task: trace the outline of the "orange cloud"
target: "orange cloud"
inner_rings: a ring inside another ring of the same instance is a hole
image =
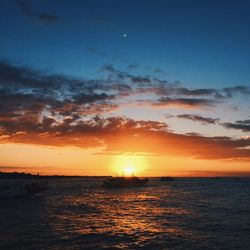
[[[114,117],[104,118],[96,117],[88,120],[82,120],[75,122],[75,120],[66,120],[59,122],[52,118],[45,118],[41,121],[18,120],[19,123],[13,124],[9,122],[2,122],[5,126],[0,132],[0,139],[2,143],[6,142],[27,143],[43,145],[64,146],[75,146],[85,148],[90,148],[95,147],[102,148],[103,153],[111,153],[116,154],[128,152],[133,153],[142,153],[160,155],[165,155],[184,156],[202,159],[219,159],[250,160],[250,138],[232,139],[228,137],[207,137],[195,134],[177,134],[169,131],[167,126],[164,122],[150,121],[137,121],[132,119],[119,117]]]

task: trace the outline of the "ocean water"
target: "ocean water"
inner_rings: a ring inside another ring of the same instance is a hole
[[[239,180],[231,178],[219,179],[199,178],[178,178],[171,182],[161,182],[156,179],[151,179],[148,187],[120,189],[108,189],[101,187],[102,179],[91,178],[81,179],[67,179],[49,180],[49,190],[35,198],[0,199],[0,249],[132,249],[250,249],[250,179],[244,178]]]

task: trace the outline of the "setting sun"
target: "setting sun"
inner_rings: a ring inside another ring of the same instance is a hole
[[[133,176],[135,174],[135,170],[134,166],[127,166],[125,167],[123,172],[124,176]]]
[[[128,155],[120,155],[114,157],[113,160],[112,168],[115,175],[121,176],[122,175],[127,176],[131,176],[133,175],[138,176],[146,174],[144,172],[148,165],[145,157],[144,156]]]

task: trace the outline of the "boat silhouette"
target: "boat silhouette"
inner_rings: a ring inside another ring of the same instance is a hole
[[[175,179],[173,177],[167,176],[162,176],[164,177],[160,177],[160,181],[172,181]]]
[[[140,178],[133,176],[131,177],[113,177],[107,178],[104,182],[103,181],[104,187],[111,188],[125,188],[136,187],[140,187],[145,186],[146,182],[147,184],[149,180],[148,178]]]

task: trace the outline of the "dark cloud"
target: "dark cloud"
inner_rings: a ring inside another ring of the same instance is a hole
[[[200,122],[203,124],[216,124],[219,120],[219,118],[213,119],[215,118],[210,118],[201,116],[199,115],[186,114],[182,114],[175,117],[180,118],[181,118],[190,120]]]
[[[160,87],[168,84],[168,81],[166,80],[164,80],[154,77],[152,79],[153,82],[158,84]]]
[[[167,102],[165,103],[174,102],[170,99],[176,100],[176,102],[183,103],[189,104],[191,106],[196,104],[203,103],[209,105],[223,101],[223,99],[232,98],[237,94],[246,95],[250,95],[250,87],[246,86],[238,86],[225,88],[221,89],[207,88],[202,88],[192,89],[183,87],[181,83],[177,81],[170,84],[167,80],[145,75],[134,75],[126,71],[117,70],[112,64],[107,64],[102,67],[102,71],[103,71],[109,74],[109,79],[112,79],[114,81],[120,81],[125,82],[129,84],[135,84],[135,88],[137,93],[153,93],[156,95],[160,96],[160,103]],[[194,100],[194,103],[191,101]]]
[[[129,64],[127,67],[128,70],[133,70],[138,68],[138,64]]]
[[[104,71],[111,73],[117,73],[118,72],[112,64],[106,64],[105,66],[104,64],[101,70]]]
[[[167,81],[155,78],[153,78],[154,82],[159,83],[159,84],[155,90],[156,94],[163,96],[194,96],[192,97],[199,96],[207,96],[214,97],[218,94],[218,90],[212,89],[190,89],[182,87],[181,84],[176,85],[174,84],[166,84],[168,83]]]
[[[20,65],[18,66],[11,64],[8,62],[0,59],[0,87],[16,89],[24,88],[29,89],[37,89],[45,91],[49,91],[61,89],[66,87],[69,88],[69,86],[77,88],[77,87],[81,88],[86,85],[90,83],[90,82],[78,79],[63,75],[49,75],[44,72]]]
[[[194,132],[188,132],[190,133],[185,133],[186,136],[201,137],[202,137],[202,135],[198,133]]]
[[[39,92],[43,94],[56,94],[56,92],[60,92],[60,97],[67,92],[67,94],[75,95],[75,93],[84,92],[90,94],[96,94],[93,92],[99,90],[112,91],[127,91],[132,89],[129,85],[118,82],[105,79],[101,80],[93,80],[79,79],[75,78],[65,75],[54,75],[48,74],[44,72],[38,71],[28,67],[23,66],[19,66],[13,65],[5,61],[0,61],[0,87],[11,89],[17,89],[20,91],[24,89],[30,92]],[[112,71],[112,66],[105,65],[104,69],[107,70]]]
[[[228,98],[232,98],[235,94],[250,95],[250,87],[248,86],[247,86],[241,85],[243,86],[238,86],[226,88],[223,89],[224,94],[225,93],[224,97]]]
[[[163,97],[161,98],[155,102],[151,102],[152,105],[157,106],[174,106],[181,107],[194,108],[206,106],[213,106],[217,103],[219,103],[215,100],[211,99],[185,98],[175,98]]]
[[[122,92],[132,92],[132,90],[133,90],[131,86],[124,84],[117,84],[119,83],[111,85],[111,88],[114,90]]]
[[[32,87],[36,88],[37,87],[46,87],[46,83],[42,80],[40,75],[37,71],[29,69],[30,68],[19,66],[19,67],[12,65],[5,61],[0,61],[0,81],[1,85],[9,86],[11,84],[15,84],[21,86]]]
[[[83,93],[83,94],[78,95],[74,97],[74,101],[78,104],[82,104],[95,102],[97,101],[109,99],[113,98],[115,97],[109,96],[108,95],[104,93],[98,94],[88,95]]]
[[[182,87],[180,83],[176,84],[168,83],[168,81],[156,78],[154,78],[146,77],[150,80],[144,82],[144,83],[154,83],[154,90],[155,94],[166,97],[175,96],[189,97],[187,96],[196,97],[201,97],[199,96],[210,97],[216,99],[221,99],[232,98],[236,95],[238,94],[245,95],[250,95],[250,87],[246,86],[238,86],[227,88],[221,89],[205,88],[191,89],[183,87]],[[149,92],[152,92],[152,85],[148,84],[148,88]],[[146,92],[147,88],[144,88],[144,92]]]
[[[153,69],[153,72],[159,74],[163,73],[165,72],[158,67],[157,67]]]
[[[246,125],[250,125],[250,119],[246,120],[240,120],[236,121],[236,123]]]
[[[50,110],[53,116],[57,116],[57,114],[58,114],[64,117],[66,116],[70,116],[75,113],[76,113],[82,117],[88,116],[99,115],[112,112],[120,107],[118,106],[120,105],[104,101],[95,102],[82,104],[78,104],[74,102],[70,101],[64,101],[59,105],[55,107],[54,107]]]
[[[87,51],[94,55],[109,59],[110,59],[110,56],[102,50],[98,48],[89,48]]]
[[[150,77],[144,76],[146,77],[137,76],[133,76],[132,78],[131,76],[131,81],[134,83],[140,84],[144,84],[151,83],[151,81]]]
[[[37,13],[32,7],[32,5],[30,0],[16,0],[16,2],[23,14],[29,18],[36,21],[39,21],[50,24],[51,23],[55,23],[57,20],[58,22],[59,17],[53,14],[52,14],[45,12]]]
[[[38,114],[43,111],[46,107],[50,106],[57,106],[60,102],[50,97],[36,95],[25,93],[14,93],[7,90],[1,89],[0,90],[0,119],[4,119],[6,117],[12,117],[14,118],[18,116],[22,116],[26,113],[36,113]]]
[[[0,120],[5,120],[11,118],[15,118],[19,116],[30,116],[31,114],[36,115],[37,119],[42,116],[43,112],[48,112],[57,115],[66,115],[72,112],[78,112],[83,115],[92,115],[109,112],[117,108],[118,105],[109,102],[117,97],[121,98],[125,94],[131,92],[131,88],[125,84],[114,83],[106,80],[101,81],[95,80],[84,80],[72,78],[64,75],[51,75],[40,72],[27,67],[19,66],[15,66],[3,61],[0,61]]]
[[[194,96],[211,96],[217,93],[218,92],[214,89],[196,89],[180,88],[176,88],[177,94],[181,95]]]
[[[55,137],[54,139],[66,138],[72,143],[72,137],[77,138],[80,140],[85,136],[96,137],[100,137],[98,141],[103,140],[106,136],[110,137],[114,133],[120,134],[121,131],[133,131],[137,132],[154,131],[162,130],[167,128],[167,125],[163,123],[154,121],[135,121],[131,119],[119,117],[110,117],[105,119],[97,116],[89,120],[78,120],[80,117],[76,114],[71,116],[64,119],[63,122],[58,122],[55,118],[49,117],[43,117],[43,119],[37,119],[36,121],[28,119],[24,119],[21,117],[14,122],[8,121],[0,121],[1,129],[2,127],[1,133],[8,137],[13,139],[17,138],[26,140],[27,139],[33,140],[35,137],[38,138],[41,136],[43,137],[44,133],[54,135]],[[76,124],[71,124],[77,120],[79,121]],[[43,142],[41,137],[40,143],[46,143],[48,142]],[[53,139],[49,144],[54,144]],[[91,141],[87,143],[91,145]],[[64,142],[67,144],[67,141]]]
[[[105,64],[101,69],[101,70],[110,74],[109,77],[114,80],[126,80],[131,83],[140,85],[142,84],[147,85],[151,83],[152,81],[151,77],[149,76],[145,76],[133,75],[126,71],[117,70],[112,64]]]
[[[27,0],[17,0],[16,2],[20,8],[20,10],[21,10],[23,14],[30,18],[33,18],[33,14],[30,7],[30,2]]]
[[[170,119],[175,117],[175,116],[171,114],[167,114],[166,113],[165,118]]]
[[[41,21],[49,23],[53,23],[57,21],[58,21],[59,17],[58,19],[58,16],[52,14],[46,13],[41,13],[36,17]]]
[[[193,108],[217,105],[224,100],[222,99],[216,100],[215,96],[219,93],[219,90],[211,89],[190,89],[182,87],[180,83],[169,83],[165,80],[160,79],[147,76],[137,76],[124,71],[120,71],[110,64],[103,66],[102,70],[110,75],[105,79],[96,80],[79,79],[64,75],[52,75],[23,66],[19,66],[13,65],[5,61],[0,61],[0,89],[7,91],[18,98],[35,98],[39,104],[47,102],[51,109],[55,109],[59,106],[75,107],[75,104],[84,104],[103,101],[108,105],[112,106],[106,102],[134,94],[145,94],[150,93],[155,95],[155,100],[145,100],[144,104],[149,104],[155,106],[174,106],[182,108]],[[241,93],[248,88],[236,86],[235,88],[228,88],[227,93]],[[224,97],[229,95],[224,93]],[[14,106],[10,104],[6,106]],[[244,92],[246,95],[248,92]]]
[[[250,132],[250,121],[249,119],[247,120],[239,120],[234,123],[222,123],[222,124],[225,128],[232,129],[242,130],[244,132]]]

